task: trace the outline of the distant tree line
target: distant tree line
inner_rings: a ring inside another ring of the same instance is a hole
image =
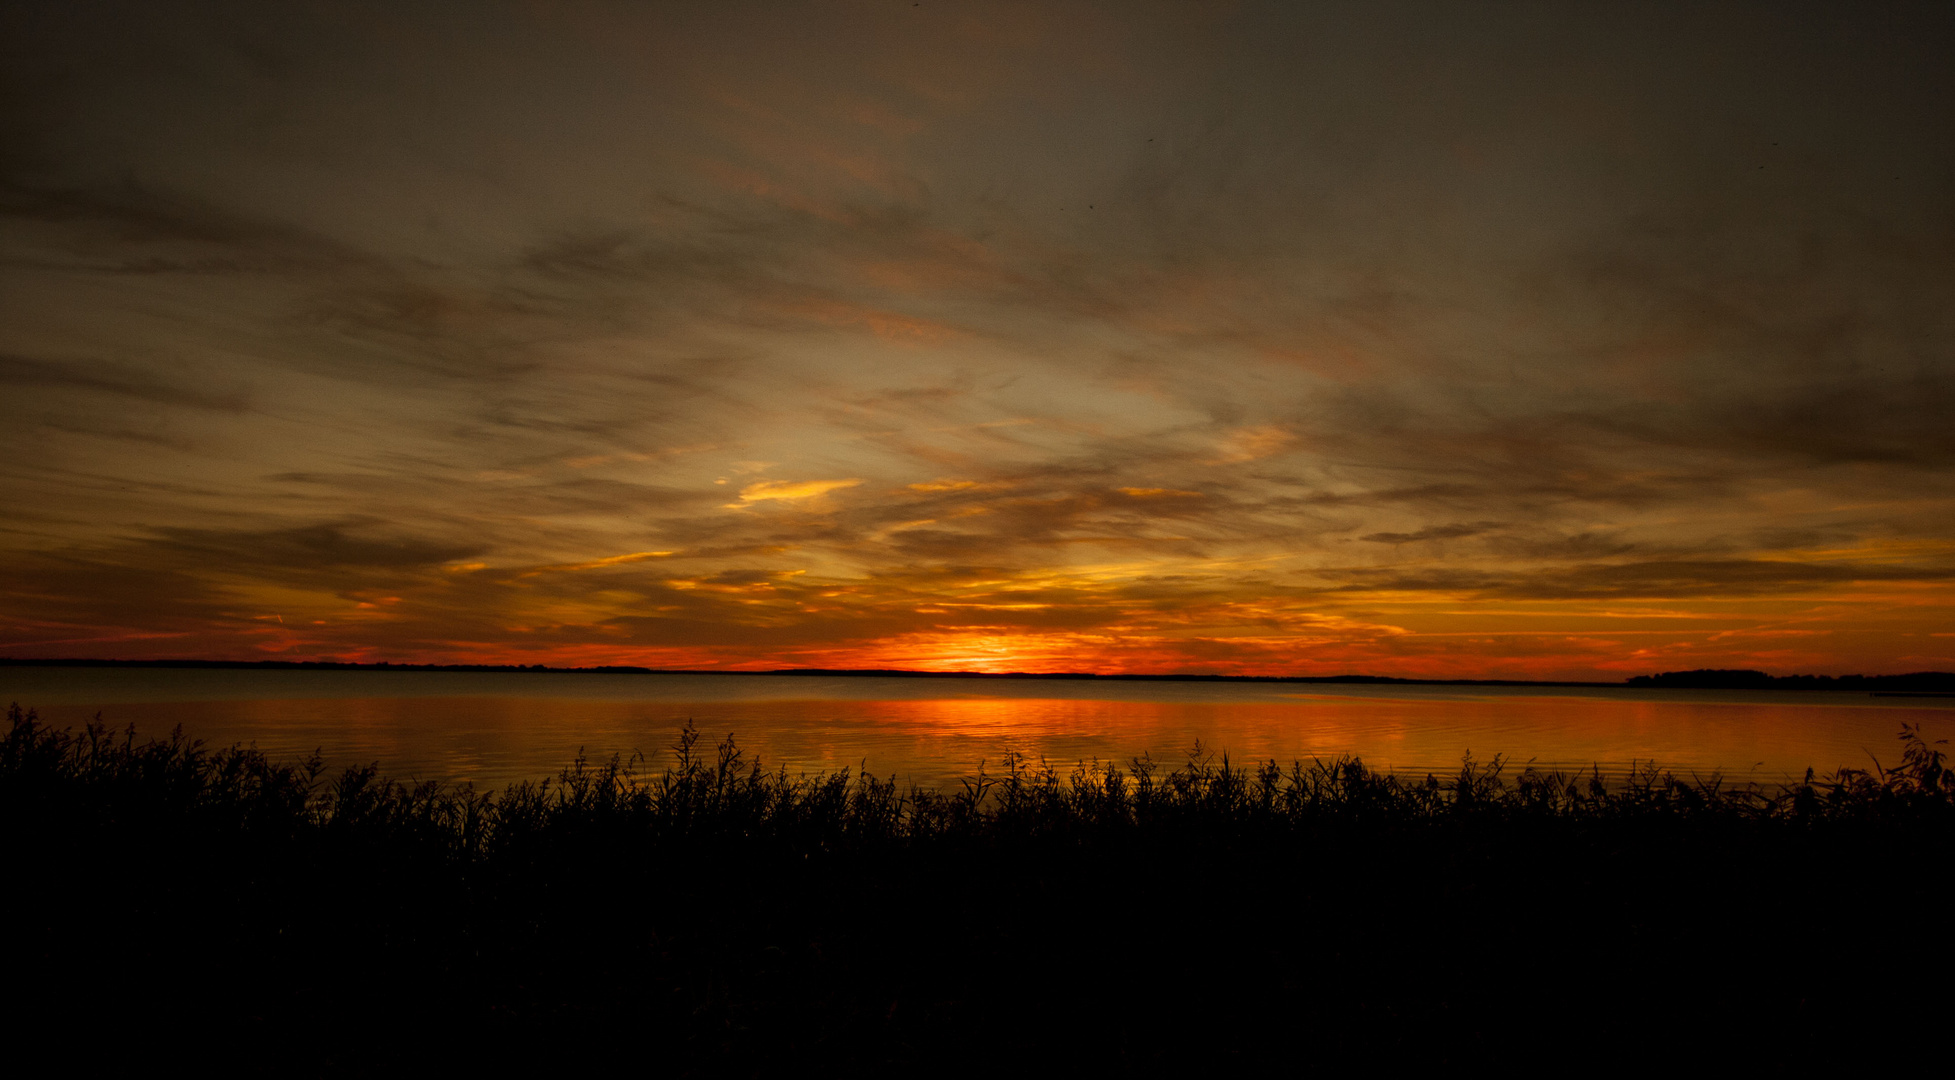
[[[1761,671],[1746,669],[1699,669],[1633,677],[1626,681],[1630,687],[1718,689],[1771,689],[1938,693],[1955,692],[1955,673],[1925,672],[1891,675],[1803,675],[1773,676]]]

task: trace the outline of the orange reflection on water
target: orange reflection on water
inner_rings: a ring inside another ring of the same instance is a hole
[[[213,744],[252,743],[277,757],[298,757],[318,748],[334,766],[377,761],[394,776],[494,785],[551,775],[583,748],[593,756],[642,751],[656,769],[689,719],[712,741],[734,732],[744,750],[791,772],[862,768],[903,781],[943,788],[1012,752],[1065,769],[1080,761],[1125,762],[1144,753],[1165,766],[1182,761],[1195,744],[1236,761],[1360,757],[1372,766],[1417,776],[1454,771],[1468,750],[1481,762],[1499,753],[1512,763],[1615,772],[1649,760],[1680,773],[1777,783],[1805,771],[1897,759],[1900,723],[1922,723],[1931,739],[1952,734],[1955,703],[1836,694],[1383,687],[1340,688],[1336,693],[1297,692],[1296,685],[981,683],[891,679],[803,680],[741,676],[695,679],[511,676],[488,682],[469,676],[398,675],[389,680],[313,678],[244,688],[293,696],[235,696],[235,683],[156,680],[105,699],[97,684],[21,686],[42,696],[13,695],[57,723],[77,723],[102,710],[105,721],[160,735],[176,725]],[[456,695],[468,686],[500,692]]]

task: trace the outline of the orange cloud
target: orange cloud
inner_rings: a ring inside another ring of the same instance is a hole
[[[819,497],[834,491],[857,486],[865,482],[859,478],[791,482],[783,481],[764,481],[748,485],[740,490],[738,503],[725,504],[725,508],[740,509],[764,501],[796,501]]]
[[[582,563],[564,565],[551,568],[570,571],[593,569],[664,557],[675,554],[671,551],[642,551],[597,559]]]

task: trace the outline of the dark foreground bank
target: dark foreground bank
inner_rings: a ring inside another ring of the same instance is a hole
[[[392,783],[372,769],[343,772],[106,730],[52,731],[15,709],[0,754],[0,857],[7,870],[7,1038],[17,1054],[44,1047],[76,1062],[187,1061],[208,1070],[312,1074],[624,1066],[643,1072],[751,1073],[901,1066],[956,1073],[1064,1065],[1148,1071],[1276,1066],[1295,1073],[1365,1061],[1533,1062],[1546,1069],[1689,1060],[1801,1064],[1934,1040],[1952,996],[1946,926],[1955,786],[1937,748],[1904,731],[1891,771],[1847,772],[1770,792],[1648,772],[1625,784],[1469,764],[1449,779],[1381,777],[1355,761],[1243,767],[1208,758],[1056,773],[1014,761],[949,793],[908,791],[866,776],[787,777],[746,762],[730,740],[709,752],[688,735],[663,769],[578,761],[554,781],[489,794]]]

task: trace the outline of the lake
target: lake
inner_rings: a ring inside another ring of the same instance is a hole
[[[144,737],[177,727],[210,745],[251,744],[282,760],[320,751],[332,766],[378,762],[390,776],[494,786],[553,775],[582,749],[592,757],[641,752],[661,766],[682,727],[691,720],[711,743],[732,732],[746,751],[792,772],[861,768],[908,783],[945,788],[1014,752],[1065,768],[1082,761],[1121,762],[1145,753],[1161,764],[1179,764],[1196,744],[1237,761],[1358,755],[1372,767],[1418,776],[1456,772],[1463,756],[1616,774],[1650,760],[1676,773],[1775,784],[1817,769],[1898,762],[1900,724],[1920,724],[1931,740],[1955,735],[1955,698],[1874,697],[1865,693],[1587,688],[919,679],[894,677],[0,667],[0,700],[34,708],[55,725],[79,724],[97,715],[116,728],[133,724]]]

